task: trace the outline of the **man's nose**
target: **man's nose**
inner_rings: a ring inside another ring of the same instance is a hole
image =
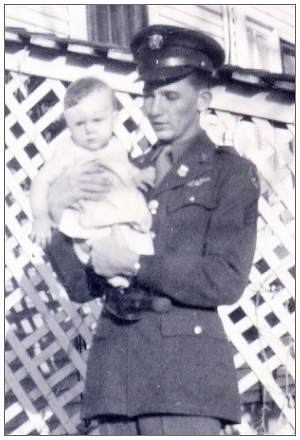
[[[158,93],[157,95],[155,95],[153,99],[151,108],[150,109],[150,113],[153,117],[154,116],[161,114],[162,110],[162,106],[161,97]]]

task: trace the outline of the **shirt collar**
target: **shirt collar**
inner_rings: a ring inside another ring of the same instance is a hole
[[[173,145],[172,152],[173,162],[181,161],[186,158],[191,158],[191,157],[199,162],[211,162],[215,146],[209,138],[205,132],[202,130],[194,136],[183,143]]]
[[[172,148],[172,153],[173,163],[181,161],[188,158],[193,161],[204,162],[211,162],[215,146],[203,130],[199,131],[199,133],[192,137],[188,140],[182,143],[173,145]],[[147,165],[154,163],[157,158],[165,146],[165,144],[158,141],[146,154],[141,156],[135,162]]]

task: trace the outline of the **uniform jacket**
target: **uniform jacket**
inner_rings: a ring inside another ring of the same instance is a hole
[[[89,356],[85,391],[82,412],[84,419],[101,414],[114,414],[132,416],[155,413],[183,414],[209,416],[224,419],[228,423],[237,423],[240,419],[240,405],[235,368],[233,363],[231,346],[225,334],[217,312],[218,305],[232,304],[238,300],[247,284],[256,244],[257,203],[259,194],[259,186],[254,165],[228,148],[216,148],[205,134],[200,134],[172,167],[158,187],[151,190],[147,196],[153,215],[155,256],[141,256],[141,266],[136,279],[136,284],[145,291],[171,299],[173,308],[167,313],[145,312],[141,320],[129,323],[114,318],[107,312],[103,313],[98,324]],[[156,154],[154,149],[145,159],[146,164],[153,162]],[[92,299],[86,291],[81,301]]]

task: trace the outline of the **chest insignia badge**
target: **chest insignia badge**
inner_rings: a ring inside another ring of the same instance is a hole
[[[200,187],[203,183],[208,182],[211,180],[211,177],[201,177],[201,178],[193,180],[187,183],[187,186],[192,187]]]
[[[181,164],[178,169],[177,172],[178,175],[183,178],[187,175],[189,171],[189,167],[184,164]]]

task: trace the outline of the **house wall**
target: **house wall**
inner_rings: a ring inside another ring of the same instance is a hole
[[[224,47],[226,54],[226,63],[245,67],[262,69],[280,73],[282,69],[280,39],[295,44],[295,5],[260,5],[148,5],[149,24],[172,24],[202,30],[212,36]],[[88,19],[87,21],[86,5],[6,5],[5,10],[6,26],[14,26],[25,27],[28,31],[49,32],[54,33],[60,36],[83,39],[87,39]]]
[[[280,44],[281,39],[293,44],[295,43],[295,5],[149,5],[149,24],[171,24],[199,29],[214,37],[224,47],[226,54],[226,63],[238,65],[242,67],[264,69],[276,72],[282,72],[282,66]],[[249,40],[249,29],[253,31],[254,41]]]
[[[86,5],[30,5],[5,5],[5,26],[11,26],[22,27],[31,32],[38,32],[53,33],[59,36],[83,39],[87,39]]]
[[[245,15],[252,17],[261,23],[267,23],[269,27],[271,27],[278,32],[279,36],[289,42],[295,43],[295,5],[261,5],[257,4],[255,5],[251,5],[237,6],[244,11]]]
[[[5,25],[10,26],[23,27],[29,31],[40,32],[55,33],[60,36],[70,36],[69,17],[68,5],[5,5]]]
[[[149,17],[149,24],[159,24],[161,23],[189,27],[196,29],[200,29],[218,40],[222,44],[224,44],[225,34],[223,19],[224,11],[224,5],[148,5]]]
[[[262,24],[267,24],[268,28],[276,30],[279,36],[289,42],[294,43],[295,37],[295,9],[294,5],[260,5],[255,5],[149,5],[149,20],[150,24],[164,23],[191,27],[205,31],[217,39],[221,42],[225,40],[226,25],[225,20],[234,13],[238,16],[244,18],[249,17]]]

